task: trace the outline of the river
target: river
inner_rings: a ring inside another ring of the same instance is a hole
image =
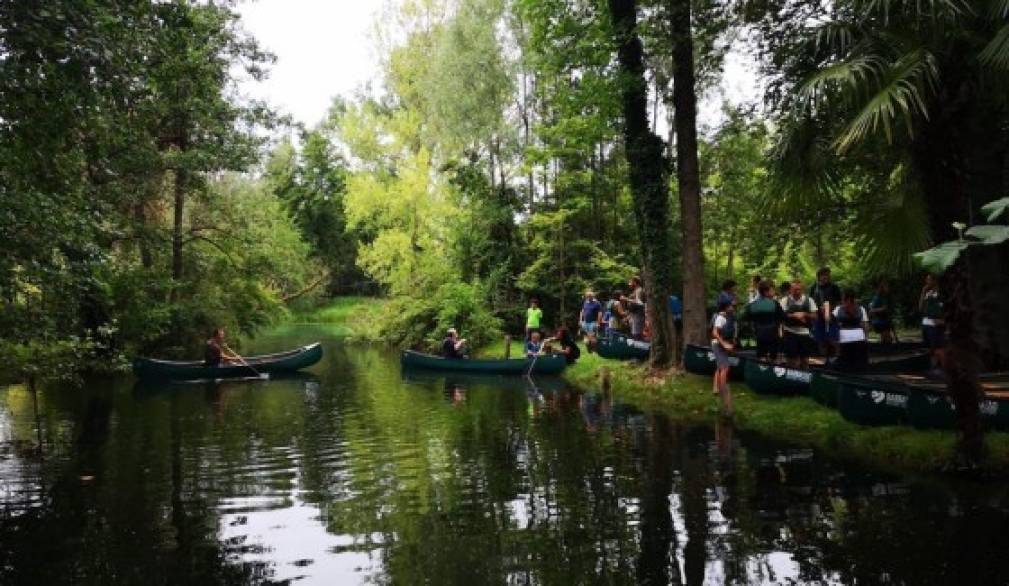
[[[322,328],[288,327],[255,341],[255,350],[274,351],[322,339],[325,359],[302,377],[222,384],[144,385],[129,377],[90,381],[83,389],[45,385],[34,398],[23,386],[0,387],[0,584],[421,584],[791,584],[795,583],[994,584],[1009,582],[1009,496],[1005,487],[885,474],[723,428],[692,427],[615,401],[600,390],[575,391],[557,380],[468,379],[401,372],[395,351],[343,343]]]

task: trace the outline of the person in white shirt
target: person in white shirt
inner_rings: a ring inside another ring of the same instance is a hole
[[[835,364],[837,368],[848,371],[855,371],[863,369],[868,366],[868,346],[867,335],[869,328],[868,314],[864,308],[857,303],[855,292],[849,289],[844,291],[842,298],[842,304],[833,311],[833,315],[839,325],[839,334],[840,350],[838,359]]]
[[[723,301],[719,304],[718,311],[711,324],[711,346],[716,362],[716,370],[714,376],[714,386],[721,398],[722,406],[722,414],[727,417],[732,417],[732,404],[730,390],[728,383],[730,366],[729,355],[735,348],[736,328],[733,304],[728,301]]]

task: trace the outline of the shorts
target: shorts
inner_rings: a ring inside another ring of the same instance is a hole
[[[893,331],[893,325],[891,320],[872,320],[872,328],[875,333],[880,334],[887,332]]]
[[[946,344],[945,329],[944,325],[922,325],[922,339],[929,349],[933,350],[945,348]]]
[[[594,321],[590,322],[581,322],[580,326],[583,331],[586,335],[592,335],[596,333],[598,323]]]
[[[730,367],[728,351],[716,340],[712,340],[711,345],[715,358],[717,369],[726,369]]]
[[[808,335],[798,334],[786,331],[782,340],[781,348],[787,358],[808,358],[811,353],[812,340]]]
[[[835,322],[825,323],[821,320],[816,320],[812,332],[814,341],[818,343],[838,342],[840,329],[838,324]]]
[[[631,313],[630,318],[631,332],[632,336],[641,336],[644,330],[645,315],[642,311],[637,313]]]
[[[770,331],[764,332],[759,330],[755,333],[756,347],[756,354],[758,358],[765,358],[773,361],[777,359],[780,344],[780,340],[777,331]]]

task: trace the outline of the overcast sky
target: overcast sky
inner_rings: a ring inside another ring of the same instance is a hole
[[[372,33],[376,19],[386,0],[252,0],[238,6],[245,29],[258,39],[263,47],[278,56],[269,78],[261,83],[250,82],[243,84],[242,91],[252,97],[264,99],[299,122],[311,127],[322,120],[335,95],[350,97],[361,87],[380,76]],[[758,79],[749,52],[744,49],[731,52],[727,59],[721,94],[734,103],[755,100],[760,94]],[[717,122],[722,99],[721,95],[712,95],[700,105],[700,123],[710,125]]]

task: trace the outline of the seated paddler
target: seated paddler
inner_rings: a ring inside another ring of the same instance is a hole
[[[448,359],[463,359],[467,358],[466,353],[467,340],[460,338],[456,328],[449,328],[442,343],[442,357]]]
[[[239,355],[230,349],[227,344],[225,338],[225,329],[219,327],[214,329],[210,338],[206,341],[204,351],[204,365],[210,367],[215,367],[224,365],[241,363],[242,360]]]

